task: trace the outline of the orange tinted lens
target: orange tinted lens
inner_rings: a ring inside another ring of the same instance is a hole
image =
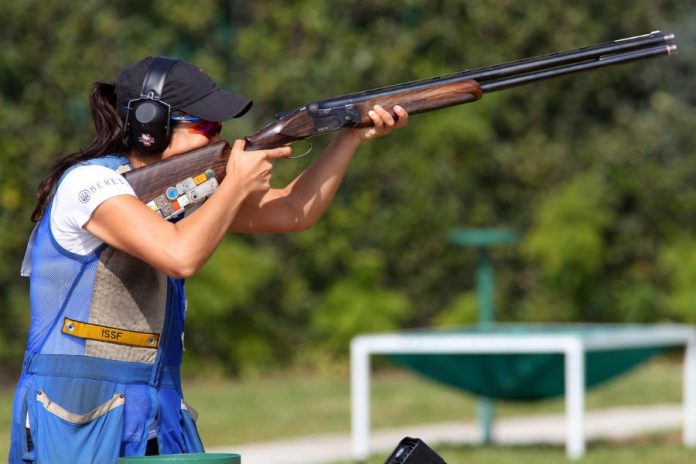
[[[209,138],[211,138],[221,132],[222,123],[209,121],[201,120],[190,125],[189,130],[203,135]]]

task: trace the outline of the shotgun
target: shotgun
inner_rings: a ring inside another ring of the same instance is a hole
[[[245,137],[247,151],[274,148],[346,127],[369,127],[372,123],[367,113],[377,103],[392,113],[393,105],[400,105],[411,115],[476,101],[485,94],[556,77],[639,60],[674,54],[677,48],[674,34],[657,32],[581,48],[544,55],[437,77],[348,94],[311,103],[289,112],[276,115],[276,120],[249,137]],[[225,176],[225,169],[231,149],[227,142],[220,141],[199,149],[157,162],[124,174],[139,198],[164,218],[174,217],[199,205],[212,194]]]

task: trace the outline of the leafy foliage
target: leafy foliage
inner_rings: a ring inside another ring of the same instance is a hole
[[[79,2],[2,1],[4,20],[0,53],[0,239],[0,306],[5,323],[0,328],[0,364],[17,369],[28,323],[26,284],[16,274],[31,227],[28,217],[38,182],[59,153],[72,152],[91,138],[86,95],[91,81],[113,79],[121,67],[146,55],[174,55],[203,67],[221,86],[252,96],[257,103],[247,117],[227,124],[222,134],[229,139],[252,133],[273,115],[321,98],[596,43],[659,29],[676,32],[681,51],[676,57],[632,64],[487,95],[478,103],[414,117],[408,129],[361,148],[332,207],[312,230],[289,236],[231,237],[189,286],[187,355],[235,372],[293,362],[297,354],[318,351],[345,356],[348,338],[355,332],[471,320],[475,252],[454,247],[446,240],[452,227],[513,226],[524,236],[518,246],[495,249],[498,318],[507,320],[692,321],[693,237],[696,215],[695,101],[694,13],[687,3],[670,0],[469,2],[462,0],[384,2],[376,0],[212,1],[200,4],[177,0],[147,2],[94,0]],[[279,185],[296,175],[310,160],[277,163],[274,178]],[[317,152],[327,143],[326,137],[314,140]]]

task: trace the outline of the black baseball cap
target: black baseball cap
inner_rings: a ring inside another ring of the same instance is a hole
[[[160,100],[171,106],[171,111],[178,111],[210,121],[223,121],[241,116],[249,110],[253,103],[251,99],[243,96],[234,94],[219,88],[213,80],[199,68],[182,60],[178,60],[167,73]],[[116,81],[117,103],[120,115],[125,118],[129,101],[139,99],[143,83],[154,57],[149,56],[127,67],[120,72]]]

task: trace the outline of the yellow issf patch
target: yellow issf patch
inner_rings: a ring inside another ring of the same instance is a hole
[[[206,181],[207,179],[207,175],[206,177],[205,173],[202,173],[194,177],[193,178],[193,179],[196,185],[198,185]]]
[[[159,334],[132,331],[83,322],[72,320],[65,317],[62,329],[62,333],[80,338],[100,341],[132,346],[157,349],[159,341]]]

